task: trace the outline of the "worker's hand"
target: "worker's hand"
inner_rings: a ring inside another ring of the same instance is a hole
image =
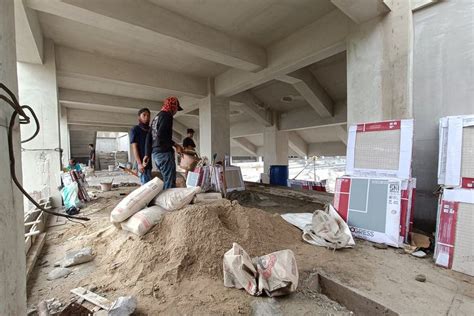
[[[144,156],[142,164],[143,166],[147,166],[149,162],[149,160],[150,160],[148,156]]]
[[[143,163],[138,163],[138,171],[141,173],[143,173],[146,165],[141,164]]]

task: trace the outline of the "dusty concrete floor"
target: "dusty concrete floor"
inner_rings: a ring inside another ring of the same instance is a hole
[[[239,290],[224,288],[220,281],[209,285],[213,294],[208,298],[199,297],[199,284],[191,282],[177,286],[173,296],[154,300],[144,288],[144,293],[138,297],[139,303],[138,315],[145,315],[166,314],[234,314],[287,315],[349,315],[350,311],[305,285],[305,276],[311,273],[321,273],[349,287],[371,299],[402,315],[472,315],[474,310],[474,278],[435,266],[431,258],[420,259],[403,253],[396,249],[376,249],[368,242],[356,239],[356,248],[334,251],[314,246],[296,240],[293,247],[301,277],[298,292],[286,298],[254,298]],[[81,281],[95,268],[94,261],[73,268],[74,273],[64,279],[49,281],[46,278],[54,263],[62,258],[65,251],[70,250],[71,239],[81,239],[79,224],[69,222],[64,225],[49,228],[46,245],[28,284],[28,305],[33,306],[41,300],[56,297],[66,304],[74,296],[69,293],[70,289],[79,286],[89,286]],[[88,233],[110,226],[108,219],[111,210],[123,196],[119,194],[130,192],[134,188],[126,187],[98,194],[98,199],[91,202],[83,212],[89,215],[92,220],[86,224]],[[321,205],[283,197],[258,193],[257,205],[251,205],[276,213],[311,211]],[[127,294],[118,289],[101,288],[101,284],[96,284],[98,293],[112,300],[121,295]],[[416,274],[424,274],[427,280],[423,284],[415,280]],[[237,307],[233,302],[239,302]],[[71,236],[73,230],[75,235]]]

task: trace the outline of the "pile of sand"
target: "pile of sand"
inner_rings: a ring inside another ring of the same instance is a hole
[[[174,284],[185,280],[189,281],[206,279],[223,280],[222,263],[224,253],[231,248],[233,242],[237,242],[252,256],[258,256],[289,248],[302,238],[299,230],[286,222],[278,215],[273,215],[259,209],[242,207],[237,201],[221,200],[210,204],[200,205],[191,205],[178,211],[167,213],[159,224],[141,238],[124,231],[109,229],[99,235],[95,234],[88,244],[94,248],[98,255],[96,259],[97,269],[88,279],[112,290],[125,287],[128,293],[137,293],[145,287],[149,288],[157,284]]]

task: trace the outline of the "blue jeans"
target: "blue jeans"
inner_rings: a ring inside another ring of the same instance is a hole
[[[176,187],[176,167],[174,151],[170,152],[162,153],[152,152],[152,158],[156,166],[160,172],[163,178],[164,184],[164,189],[172,188]]]
[[[150,181],[151,179],[151,171],[153,171],[149,168],[145,168],[143,173],[142,173],[138,171],[138,175],[140,179],[141,184],[143,185]]]

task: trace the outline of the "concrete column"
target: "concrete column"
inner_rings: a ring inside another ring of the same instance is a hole
[[[288,133],[283,131],[279,131],[276,125],[269,127],[265,127],[264,132],[264,154],[263,158],[264,164],[264,173],[269,174],[269,170],[271,165],[288,165]]]
[[[412,39],[413,35],[412,14],[409,1],[387,1],[392,11],[383,17],[375,18],[367,22],[354,26],[348,39],[347,52],[347,94],[348,120],[349,124],[372,121],[409,118],[413,118],[412,95]]]
[[[67,108],[65,107],[60,107],[60,131],[61,147],[63,151],[62,153],[61,162],[61,167],[66,167],[70,158],[70,138],[68,124],[68,115]]]
[[[40,125],[40,132],[35,139],[22,145],[25,150],[22,152],[23,166],[23,172],[28,179],[25,183],[25,188],[28,192],[37,191],[41,191],[43,196],[51,196],[52,200],[54,206],[61,206],[61,200],[60,194],[57,188],[60,184],[60,171],[61,165],[59,148],[61,147],[60,128],[60,108],[58,100],[54,43],[50,40],[44,41],[44,65],[40,65],[24,63],[18,63],[18,76],[20,103],[30,105],[34,110],[38,117]],[[22,126],[22,136],[29,137],[34,131],[34,126],[31,124],[26,126]]]
[[[200,155],[208,157],[211,161],[213,154],[217,153],[217,161],[223,161],[226,155],[230,155],[230,133],[229,110],[229,99],[215,97],[215,96],[211,94],[202,100],[199,107],[199,133]]]
[[[0,255],[1,259],[0,266],[0,315],[26,315],[26,279],[25,256],[24,227],[23,198],[12,181],[9,169],[9,155],[6,149],[8,141],[7,134],[7,127],[12,111],[11,106],[0,100],[0,149],[0,161],[2,168],[0,175]],[[1,0],[0,5],[0,82],[4,83],[18,97],[17,80],[15,35],[14,0]],[[21,178],[20,130],[17,125],[14,132],[15,152],[17,166],[16,173]]]

